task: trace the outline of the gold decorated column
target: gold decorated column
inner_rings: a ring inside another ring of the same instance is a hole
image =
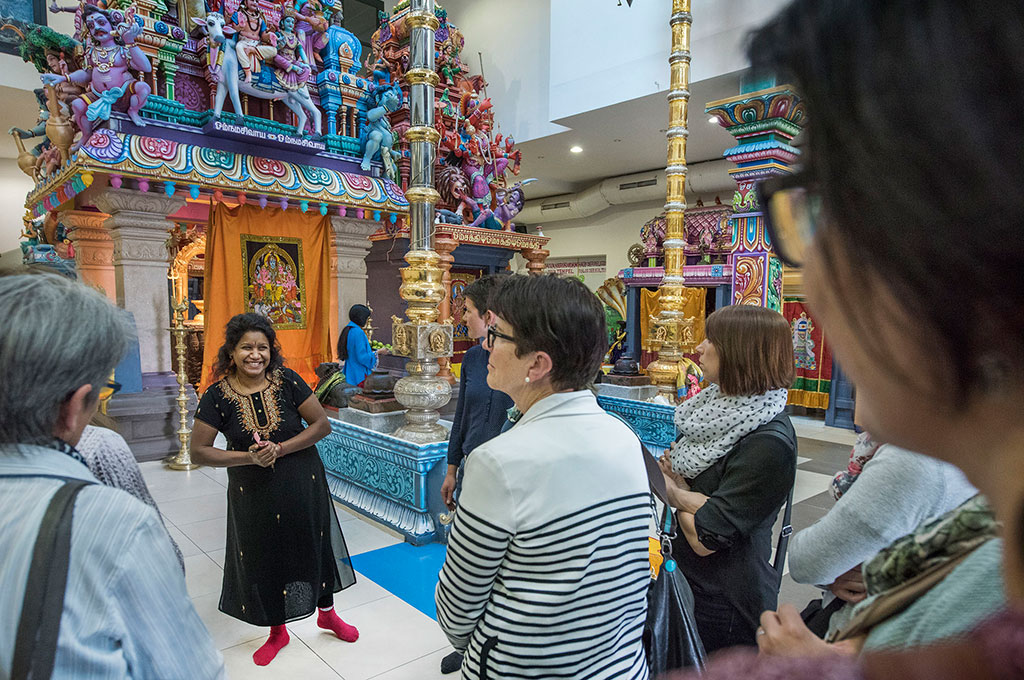
[[[433,185],[433,176],[436,148],[440,135],[434,127],[434,91],[439,79],[434,66],[435,32],[440,24],[434,14],[434,0],[412,0],[405,24],[410,30],[410,67],[405,76],[409,87],[410,127],[404,134],[410,148],[410,181],[406,196],[409,203],[410,243],[405,259],[409,266],[402,269],[400,295],[407,304],[406,320],[393,317],[392,353],[409,358],[406,367],[410,375],[399,380],[395,387],[395,397],[406,409],[406,422],[393,435],[419,444],[447,440],[447,429],[438,422],[438,410],[451,399],[451,385],[438,375],[440,368],[438,359],[452,355],[453,326],[438,320],[438,306],[444,298],[443,271],[440,265],[440,255],[432,248],[435,205],[440,197]]]
[[[684,317],[683,276],[685,236],[684,217],[685,207],[686,151],[690,72],[690,35],[692,20],[689,0],[673,0],[671,17],[672,45],[670,57],[671,77],[669,94],[670,120],[667,132],[668,144],[666,220],[667,224],[664,246],[664,276],[660,288],[660,314],[651,318],[649,343],[659,354],[658,359],[647,367],[648,374],[660,392],[675,403],[678,365],[685,351],[693,351],[693,319]]]

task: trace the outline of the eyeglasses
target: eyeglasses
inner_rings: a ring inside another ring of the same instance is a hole
[[[119,392],[122,388],[121,384],[111,379],[107,384],[102,387],[99,392],[99,401],[105,401],[109,399],[115,394]]]
[[[756,190],[759,204],[764,212],[766,230],[773,250],[785,264],[796,267],[802,266],[821,219],[821,197],[814,189],[808,187],[808,177],[804,172],[793,175],[772,178],[756,184]]]
[[[492,325],[487,328],[486,342],[488,346],[493,347],[495,338],[499,338],[511,342],[515,343],[515,338],[509,335],[497,331],[496,326]]]

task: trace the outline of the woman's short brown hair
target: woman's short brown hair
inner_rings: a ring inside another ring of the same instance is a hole
[[[734,305],[721,308],[708,317],[706,325],[707,340],[714,345],[720,361],[718,384],[723,394],[748,396],[763,393],[773,389],[790,388],[795,378],[795,360],[790,326],[782,315],[770,309],[746,305]]]

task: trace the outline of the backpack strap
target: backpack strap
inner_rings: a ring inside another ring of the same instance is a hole
[[[53,672],[67,579],[70,551],[73,508],[77,495],[89,482],[71,479],[59,488],[48,505],[37,535],[25,590],[20,620],[18,625],[11,674],[11,680],[40,679],[50,678]]]

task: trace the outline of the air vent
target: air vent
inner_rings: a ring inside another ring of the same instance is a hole
[[[571,206],[569,201],[560,202],[547,204],[541,204],[541,211],[544,211],[565,208]]]
[[[650,179],[619,184],[618,189],[621,191],[657,185],[657,178],[652,178]]]

